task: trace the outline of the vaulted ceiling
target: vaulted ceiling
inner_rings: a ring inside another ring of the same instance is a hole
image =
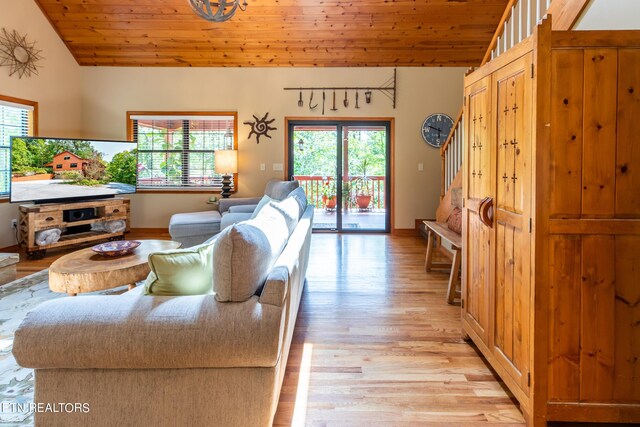
[[[211,23],[197,17],[186,0],[36,0],[80,65],[141,66],[470,66],[479,64],[509,0],[248,0],[249,6],[245,12],[238,11],[228,22]]]

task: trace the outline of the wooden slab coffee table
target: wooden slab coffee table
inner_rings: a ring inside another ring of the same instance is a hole
[[[64,292],[74,296],[82,292],[92,292],[114,288],[128,284],[130,289],[135,288],[135,283],[145,279],[150,271],[148,263],[148,258],[151,253],[180,248],[180,242],[161,240],[139,240],[142,244],[130,254],[120,257],[106,257],[93,252],[90,247],[63,256],[50,265],[49,272],[49,288],[55,292]]]

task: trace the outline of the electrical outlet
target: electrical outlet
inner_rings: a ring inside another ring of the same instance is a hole
[[[424,172],[424,164],[422,163],[418,163],[418,171],[422,172],[423,170]]]
[[[13,229],[17,229],[18,221],[17,219],[12,219],[11,222],[11,228]]]

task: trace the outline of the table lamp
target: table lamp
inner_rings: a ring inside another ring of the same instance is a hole
[[[221,196],[224,198],[230,198],[231,183],[232,175],[238,172],[237,163],[237,150],[216,150],[214,160],[215,164],[214,169],[216,173],[221,174],[223,178],[222,183],[222,191]]]

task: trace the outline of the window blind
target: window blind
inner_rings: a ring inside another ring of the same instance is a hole
[[[222,177],[214,172],[215,150],[234,149],[235,117],[214,115],[210,116],[179,116],[158,114],[160,115],[147,115],[131,116],[134,141],[138,142],[138,188],[190,188],[203,187],[217,189],[222,187]]]
[[[10,144],[10,138],[13,136],[28,136],[30,129],[30,122],[32,107],[4,101],[0,101],[0,197],[5,197],[9,196],[11,173]]]

